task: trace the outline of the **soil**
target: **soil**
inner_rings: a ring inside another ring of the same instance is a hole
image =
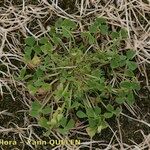
[[[22,101],[21,103],[22,98],[21,95],[18,94],[16,97],[16,98],[15,102],[10,95],[6,94],[5,94],[1,100],[0,105],[0,111],[8,110],[7,111],[9,114],[10,112],[12,116],[4,115],[0,116],[1,121],[0,122],[0,126],[7,129],[12,128],[16,128],[15,126],[14,124],[20,127],[21,127],[25,126],[23,125],[24,121],[24,117],[23,113],[19,112],[18,111],[27,109],[23,103]],[[9,140],[11,140],[12,142],[13,138],[12,137],[16,138],[14,139],[18,139],[17,133],[15,136],[14,135],[14,133],[9,132],[9,134],[0,133],[0,139]],[[2,147],[5,149],[6,147]],[[12,123],[13,123],[14,123],[13,125]],[[8,145],[7,147],[8,148]]]

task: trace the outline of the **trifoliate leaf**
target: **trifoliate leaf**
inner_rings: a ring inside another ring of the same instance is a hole
[[[123,104],[126,100],[125,96],[123,99],[123,97],[119,97],[114,100],[119,104]]]
[[[135,101],[135,99],[133,93],[134,92],[129,92],[127,96],[126,102],[130,105],[133,105]]]
[[[113,115],[114,114],[110,112],[106,112],[105,114],[104,112],[104,117],[107,118],[111,118]]]
[[[126,54],[128,60],[129,59],[133,59],[134,58],[136,53],[132,50],[128,50]]]
[[[87,127],[86,130],[88,134],[91,138],[96,134],[97,130],[98,129],[94,128]]]
[[[30,60],[29,65],[33,66],[34,67],[38,66],[41,62],[40,56],[39,58],[36,54],[31,61]]]
[[[52,109],[51,110],[50,106],[47,106],[41,110],[41,113],[46,114],[47,114],[51,113]]]
[[[76,122],[72,119],[70,119],[65,128],[68,129],[70,129],[74,127],[75,123]]]
[[[46,128],[46,129],[50,127],[47,123],[48,121],[45,117],[41,117],[38,121],[38,123],[41,127]]]
[[[33,47],[36,42],[34,37],[29,37],[25,39],[25,44],[31,47]]]
[[[76,114],[79,118],[86,118],[87,116],[85,113],[79,110]]]
[[[136,62],[132,61],[127,61],[127,65],[129,70],[134,71],[136,68],[137,70],[137,66],[138,67]]]

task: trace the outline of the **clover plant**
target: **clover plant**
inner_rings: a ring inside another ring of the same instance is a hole
[[[30,94],[36,96],[39,101],[35,101],[31,104],[30,115],[38,120],[40,126],[46,129],[47,133],[49,133],[53,130],[62,134],[68,134],[81,123],[87,126],[86,130],[89,136],[93,137],[95,134],[108,127],[109,119],[119,115],[121,111],[121,106],[125,103],[132,106],[135,101],[135,93],[140,89],[140,85],[136,77],[135,72],[137,68],[137,64],[135,58],[136,53],[131,49],[126,49],[122,50],[122,46],[125,45],[128,35],[125,29],[119,28],[114,31],[112,31],[111,27],[104,18],[97,18],[94,22],[84,26],[83,31],[79,30],[78,23],[67,19],[58,19],[54,25],[52,25],[49,34],[44,36],[39,39],[36,39],[32,37],[27,37],[25,40],[25,45],[23,59],[26,65],[20,69],[18,80],[24,82]],[[41,102],[45,99],[41,99],[39,95],[51,95],[47,101],[46,106]]]

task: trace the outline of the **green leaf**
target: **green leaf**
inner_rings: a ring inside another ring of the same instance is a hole
[[[136,90],[140,90],[140,84],[137,82],[131,82],[130,85],[131,89]]]
[[[59,123],[61,123],[59,124],[65,128],[67,123],[67,118],[66,117],[62,117],[62,118]]]
[[[112,58],[110,62],[111,68],[115,68],[122,67],[126,65],[126,61],[124,60],[126,60],[126,56],[117,54],[114,54],[113,59]]]
[[[95,113],[92,107],[90,107],[86,109],[86,113],[88,117],[94,118],[95,117]]]
[[[38,101],[34,101],[33,103],[32,101],[30,114],[32,117],[36,117],[39,116],[40,111],[42,106]]]
[[[19,74],[20,79],[23,79],[25,75],[26,71],[26,68],[25,67],[20,70],[20,76]]]
[[[111,118],[113,115],[114,114],[110,112],[106,112],[105,114],[104,112],[104,117],[107,118]]]
[[[104,120],[103,119],[98,127],[97,132],[99,133],[104,129],[108,127],[108,123]]]
[[[86,118],[87,116],[85,113],[79,110],[76,114],[79,118]]]
[[[65,128],[59,128],[58,131],[60,133],[63,135],[64,135],[68,134],[68,130]]]
[[[89,125],[91,128],[95,128],[97,125],[100,120],[101,122],[101,115],[100,117],[96,119],[94,118],[88,118]]]
[[[88,37],[89,41],[89,44],[94,44],[95,42],[95,38],[90,34]]]
[[[101,113],[101,108],[97,106],[94,108],[94,111],[96,115],[100,115]]]
[[[130,77],[134,77],[134,75],[133,71],[132,71],[128,69],[126,70],[125,71],[125,75]]]
[[[96,133],[97,132],[97,128],[93,128],[87,127],[86,130],[87,134],[92,138]]]
[[[41,110],[41,113],[46,114],[48,114],[52,112],[52,108],[51,110],[50,106],[47,106]]]
[[[32,102],[31,106],[32,110],[36,110],[39,111],[40,110],[42,106],[40,102],[36,101]]]
[[[35,38],[33,37],[29,37],[25,39],[25,44],[31,47],[33,47],[36,42]]]
[[[109,103],[106,107],[107,110],[111,112],[114,111],[114,107],[110,104]]]
[[[29,64],[34,67],[40,66],[39,65],[41,62],[41,58],[39,57],[35,54],[31,61],[30,60]]]
[[[127,89],[136,90],[140,90],[140,84],[137,82],[131,81],[133,82],[127,81],[122,81],[120,85],[122,87]]]
[[[122,111],[122,109],[118,107],[117,106],[116,110],[113,111],[113,113],[117,116],[119,116]]]
[[[56,118],[57,118],[57,122],[61,122],[59,121],[63,118],[63,114],[58,114]]]
[[[62,24],[63,20],[64,19],[60,18],[55,22],[55,27],[58,28],[60,28]]]
[[[129,81],[122,81],[120,84],[121,87],[128,89],[130,89],[131,85]]]
[[[67,90],[68,92],[68,86],[67,84],[65,88],[62,86],[64,86],[63,83],[61,83],[57,86],[57,90],[55,90],[55,98],[58,102],[62,97],[63,99],[66,95],[67,94],[68,94]]]
[[[125,60],[121,60],[119,63],[119,67],[122,67],[126,65],[126,64]]]
[[[24,50],[25,54],[24,53],[24,57],[26,61],[31,60],[31,58],[32,48],[28,46],[26,46]]]
[[[91,33],[95,33],[99,30],[98,29],[97,25],[93,24],[89,27],[89,32]]]
[[[45,44],[49,42],[49,39],[46,37],[42,37],[39,41],[40,44]]]
[[[62,27],[62,32],[63,36],[67,38],[71,38],[72,36],[71,32],[64,27]]]
[[[123,104],[126,100],[125,96],[123,99],[123,97],[119,97],[114,100],[119,104]]]
[[[53,43],[56,45],[63,43],[62,42],[62,40],[60,39],[61,38],[56,35],[55,34],[52,38]]]
[[[61,25],[62,26],[69,30],[72,30],[76,28],[76,23],[72,21],[69,19],[64,19],[64,20]]]
[[[90,32],[82,32],[81,35],[84,39],[85,37],[87,41],[88,39],[89,44],[94,44],[96,41],[94,37],[92,36]]]
[[[106,24],[106,19],[104,18],[96,18],[96,21],[95,22],[97,25]]]
[[[120,36],[123,38],[127,38],[128,37],[128,33],[127,30],[123,29],[121,29],[120,32]]]
[[[38,121],[38,124],[42,127],[48,129],[50,127],[47,123],[48,121],[45,117],[41,117]]]
[[[30,93],[34,95],[36,93],[37,89],[37,88],[32,85],[32,84],[28,84],[30,85],[27,85],[27,87]]]
[[[75,108],[77,111],[78,108],[81,104],[78,102],[77,101],[73,102],[73,104],[71,105],[71,109]]]
[[[120,60],[126,60],[127,57],[124,55],[119,55]]]
[[[76,122],[72,119],[70,119],[65,128],[68,130],[74,127],[75,123]]]
[[[35,73],[36,77],[38,78],[43,76],[44,74],[43,70],[41,68],[37,68],[36,72]]]
[[[49,123],[46,123],[52,126],[50,127],[58,126],[61,121],[63,117],[63,114],[59,114],[60,112],[58,111],[62,111],[60,109],[62,108],[58,108],[57,111],[56,109],[53,115],[51,120],[47,122]]]
[[[110,63],[112,69],[113,67],[113,69],[119,67],[120,64],[119,63],[116,59],[112,59]]]
[[[102,25],[101,24],[100,29],[101,34],[106,35],[108,34],[108,26],[106,25]]]
[[[131,59],[132,60],[135,56],[136,53],[134,53],[136,52],[132,50],[128,50],[126,54],[127,58],[127,59]]]
[[[40,47],[43,53],[46,54],[51,54],[53,50],[53,47],[51,43],[47,43],[45,44]]]
[[[35,110],[31,110],[30,113],[31,116],[34,117],[38,117],[40,115],[39,112],[40,111]]]
[[[34,84],[35,87],[39,87],[43,85],[44,84],[43,80],[39,79],[35,81]]]
[[[133,93],[134,92],[129,92],[127,96],[127,99],[126,100],[129,105],[133,105],[135,101],[135,99]]]
[[[119,33],[117,32],[111,32],[110,36],[111,36],[112,39],[116,39],[119,38]]]
[[[26,80],[34,76],[30,75],[26,75],[24,78],[24,80]]]
[[[136,62],[132,61],[127,61],[126,64],[127,62],[128,69],[131,69],[129,70],[134,71],[136,68],[137,70],[137,66],[138,67]]]
[[[51,89],[51,85],[48,83],[43,83],[42,87],[45,91],[49,91]]]
[[[35,45],[33,48],[33,49],[36,54],[40,54],[42,52],[40,46],[39,45]]]

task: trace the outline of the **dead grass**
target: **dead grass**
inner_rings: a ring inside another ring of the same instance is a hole
[[[139,69],[142,76],[146,77],[146,85],[149,89],[149,81],[146,70],[145,64],[150,64],[150,1],[134,0],[114,0],[116,1],[110,0],[109,1],[103,0],[76,0],[74,4],[78,11],[75,13],[70,13],[59,6],[59,0],[54,0],[49,2],[46,0],[38,0],[38,5],[32,5],[23,0],[21,5],[14,5],[9,1],[5,1],[4,6],[0,6],[0,67],[5,69],[0,69],[0,89],[1,99],[5,100],[4,96],[8,91],[15,102],[16,98],[12,91],[12,87],[14,88],[22,94],[22,101],[28,108],[32,98],[27,97],[25,90],[24,85],[15,81],[13,77],[14,72],[18,72],[18,63],[19,61],[21,66],[22,59],[23,39],[29,35],[31,35],[38,38],[44,34],[48,33],[50,28],[49,25],[54,18],[54,16],[58,16],[64,18],[69,18],[79,23],[82,31],[82,26],[87,23],[95,17],[99,17],[102,16],[106,18],[112,26],[112,28],[123,27],[127,29],[128,31],[129,38],[126,42],[126,48],[133,48],[136,52],[137,57],[137,61],[139,65]],[[94,149],[101,150],[98,147],[103,147],[103,149],[108,150],[110,149],[115,150],[119,149],[126,150],[141,150],[150,149],[150,134],[146,135],[141,129],[141,136],[143,136],[143,142],[139,143],[135,143],[135,141],[132,141],[133,145],[129,145],[122,140],[122,136],[119,124],[118,123],[119,134],[110,127],[113,135],[110,141],[99,141],[89,140],[88,142],[84,142],[78,147],[70,147],[69,145],[65,147],[57,147],[52,149],[85,149]],[[12,123],[14,128],[0,127],[0,138],[4,135],[12,132],[19,137],[21,141],[25,141],[27,139],[40,139],[40,136],[35,133],[33,127],[38,126],[36,123],[32,123],[28,117],[26,111],[24,113],[24,126],[22,127]],[[134,108],[129,108],[130,111],[134,118],[126,115],[127,114],[121,114],[135,121],[150,127],[150,124],[142,120],[136,116]],[[12,114],[6,110],[0,109],[0,116],[5,118],[5,115],[12,116]],[[57,139],[62,139],[64,138],[54,132],[53,136]],[[113,144],[114,138],[117,142],[117,144]],[[85,134],[77,131],[79,135]],[[30,145],[29,145],[31,149],[36,149]],[[94,147],[95,142],[97,146]]]

